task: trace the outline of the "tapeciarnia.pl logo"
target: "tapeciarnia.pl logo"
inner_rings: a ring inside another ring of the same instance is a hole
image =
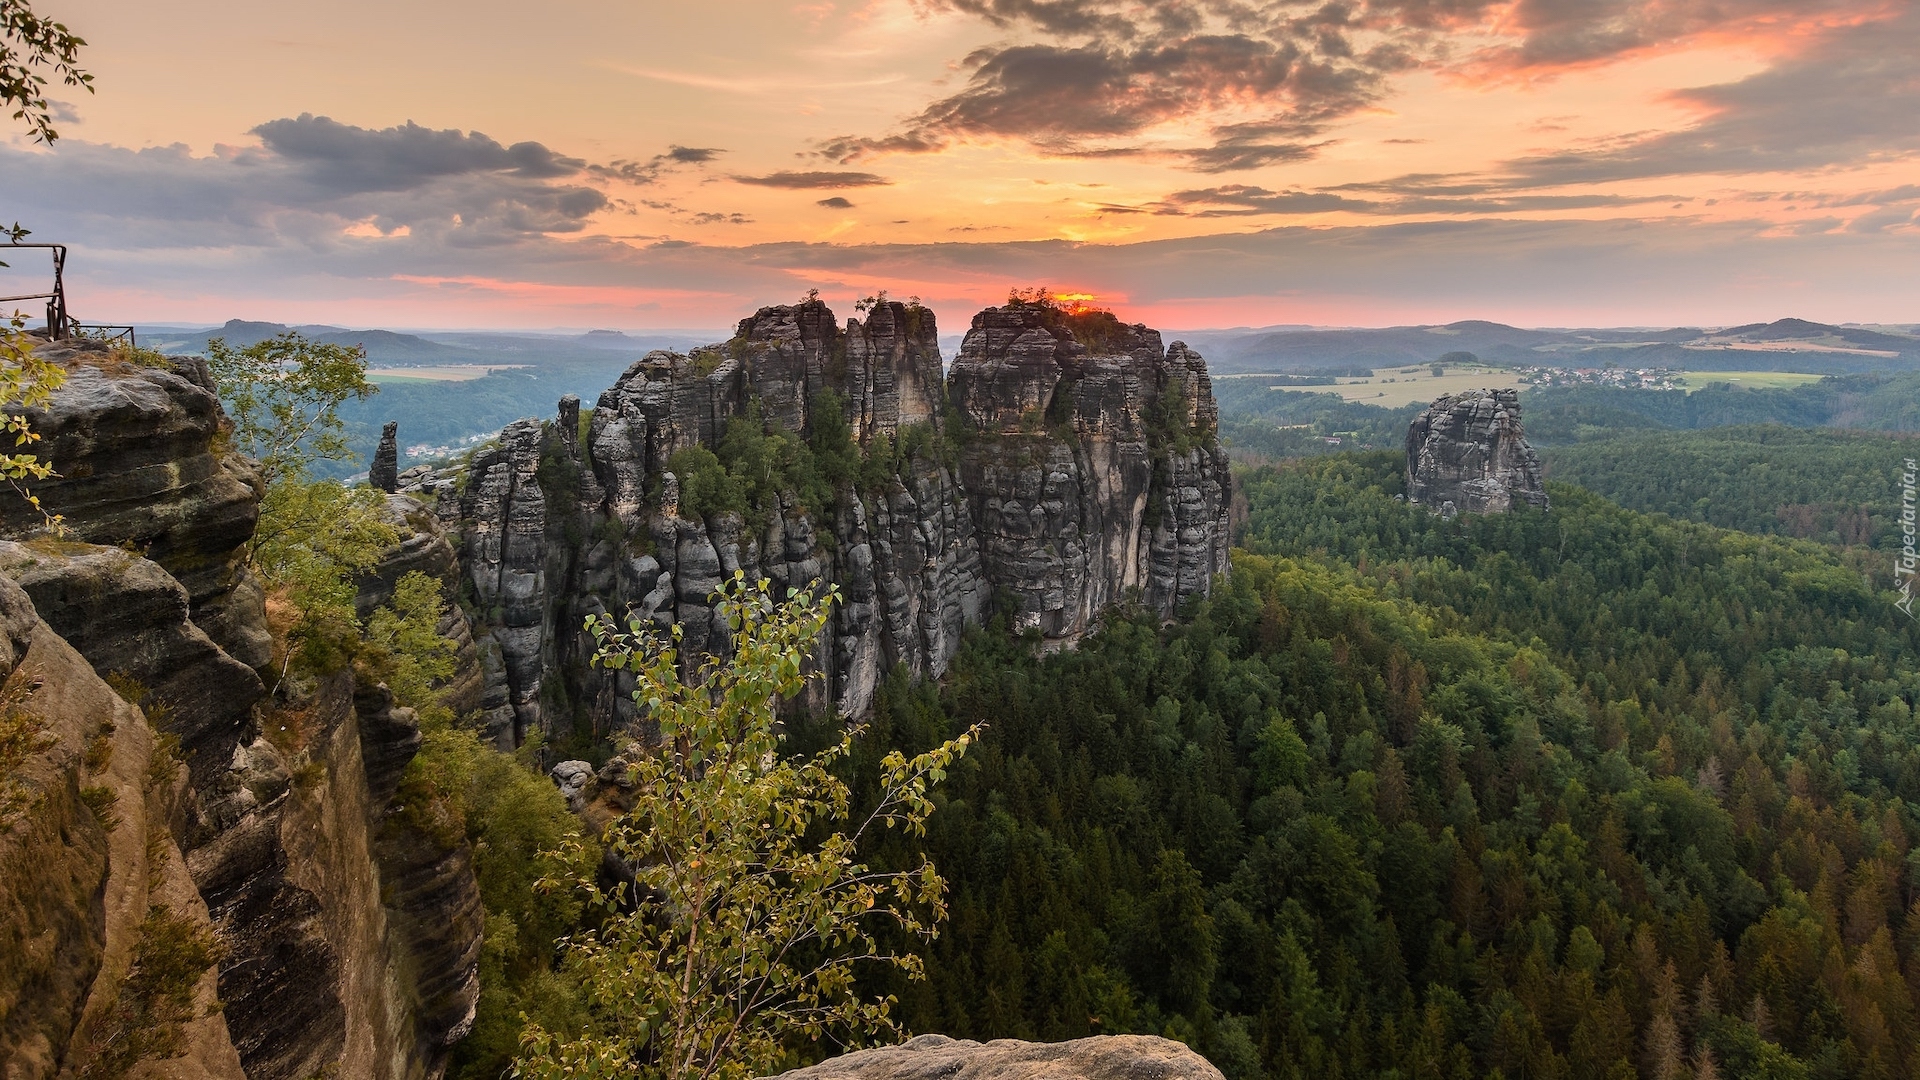
[[[1904,459],[1904,471],[1901,477],[1902,487],[1901,526],[1903,543],[1900,556],[1896,562],[1895,573],[1899,586],[1900,598],[1895,605],[1911,618],[1916,617],[1913,607],[1915,601],[1914,586],[1916,567],[1916,478],[1920,471],[1914,458]]]

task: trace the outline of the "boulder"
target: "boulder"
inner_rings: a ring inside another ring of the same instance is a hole
[[[1000,1039],[986,1043],[924,1034],[897,1046],[858,1051],[779,1075],[781,1080],[1223,1080],[1219,1070],[1184,1044],[1158,1037],[1129,1035],[1099,1036],[1052,1044]]]

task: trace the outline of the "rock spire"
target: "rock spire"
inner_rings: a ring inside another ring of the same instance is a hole
[[[1510,389],[1477,389],[1436,399],[1428,409],[1412,420],[1406,442],[1408,500],[1445,514],[1507,512],[1517,503],[1547,509],[1548,501],[1538,457],[1524,437],[1517,391]]]

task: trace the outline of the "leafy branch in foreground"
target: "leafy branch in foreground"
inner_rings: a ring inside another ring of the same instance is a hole
[[[44,95],[48,79],[39,69],[50,68],[63,84],[93,92],[93,76],[78,67],[78,51],[86,42],[63,24],[37,15],[24,0],[0,0],[0,106],[14,106],[13,119],[25,121],[36,142],[52,144],[59,136],[51,125],[55,106]]]
[[[41,440],[39,434],[31,430],[23,410],[44,407],[67,377],[61,365],[36,355],[34,341],[23,332],[24,318],[17,313],[0,330],[0,441],[10,436],[14,452],[0,451],[0,475],[23,500],[42,515],[46,525],[57,533],[61,530],[61,519],[45,510],[27,482],[56,476],[52,464],[41,460],[30,450],[21,449]]]
[[[235,448],[254,459],[264,488],[258,521],[247,555],[275,593],[286,597],[297,617],[288,629],[290,661],[297,653],[316,671],[337,668],[357,648],[361,630],[354,608],[357,576],[374,565],[401,536],[385,515],[385,495],[370,488],[348,488],[334,480],[308,481],[309,470],[316,461],[351,459],[337,408],[348,399],[364,399],[379,389],[367,379],[363,349],[310,341],[295,331],[236,350],[217,338],[209,343],[208,362],[232,425],[229,435]]]
[[[304,480],[311,463],[321,459],[344,460],[352,457],[337,409],[348,399],[363,400],[379,388],[366,378],[366,358],[363,348],[311,341],[297,332],[291,331],[237,350],[218,337],[208,343],[207,360],[234,426],[232,435],[237,449],[258,461],[261,479],[270,488],[282,480]]]
[[[700,678],[683,683],[678,650],[637,620],[622,634],[605,615],[587,621],[599,645],[596,663],[635,678],[634,700],[661,735],[659,748],[628,747],[625,782],[632,808],[606,829],[605,848],[633,871],[634,882],[603,888],[592,876],[542,881],[543,888],[579,888],[604,921],[566,941],[565,948],[595,1016],[591,1030],[570,1038],[529,1024],[514,1076],[541,1080],[617,1076],[733,1080],[769,1074],[800,1043],[831,1038],[857,1041],[893,1029],[892,998],[864,1002],[855,997],[855,966],[871,962],[923,978],[919,957],[895,952],[881,940],[931,939],[945,914],[944,883],[930,861],[905,871],[878,871],[859,860],[863,838],[885,828],[922,835],[934,805],[929,792],[978,734],[978,727],[919,756],[887,755],[872,809],[856,813],[850,788],[833,771],[852,752],[857,727],[811,758],[784,757],[777,704],[806,687],[806,653],[827,622],[837,590],[774,601],[765,583],[750,583],[739,573],[721,589],[715,611],[727,625],[733,652],[727,659],[696,661]]]

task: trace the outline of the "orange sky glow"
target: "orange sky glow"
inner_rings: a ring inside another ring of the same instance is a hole
[[[838,308],[879,289],[928,301],[950,331],[1013,287],[1041,286],[1166,327],[1437,322],[1481,317],[1529,325],[1719,325],[1791,315],[1833,321],[1920,321],[1920,14],[1913,3],[1740,0],[1361,0],[1344,5],[1103,0],[715,0],[709,3],[343,0],[325,5],[47,0],[35,5],[85,35],[98,93],[65,95],[51,149],[13,133],[0,147],[0,215],[72,246],[73,306],[85,319],[202,324],[240,318],[428,328],[710,328],[817,287]],[[17,258],[0,289],[37,271]]]

